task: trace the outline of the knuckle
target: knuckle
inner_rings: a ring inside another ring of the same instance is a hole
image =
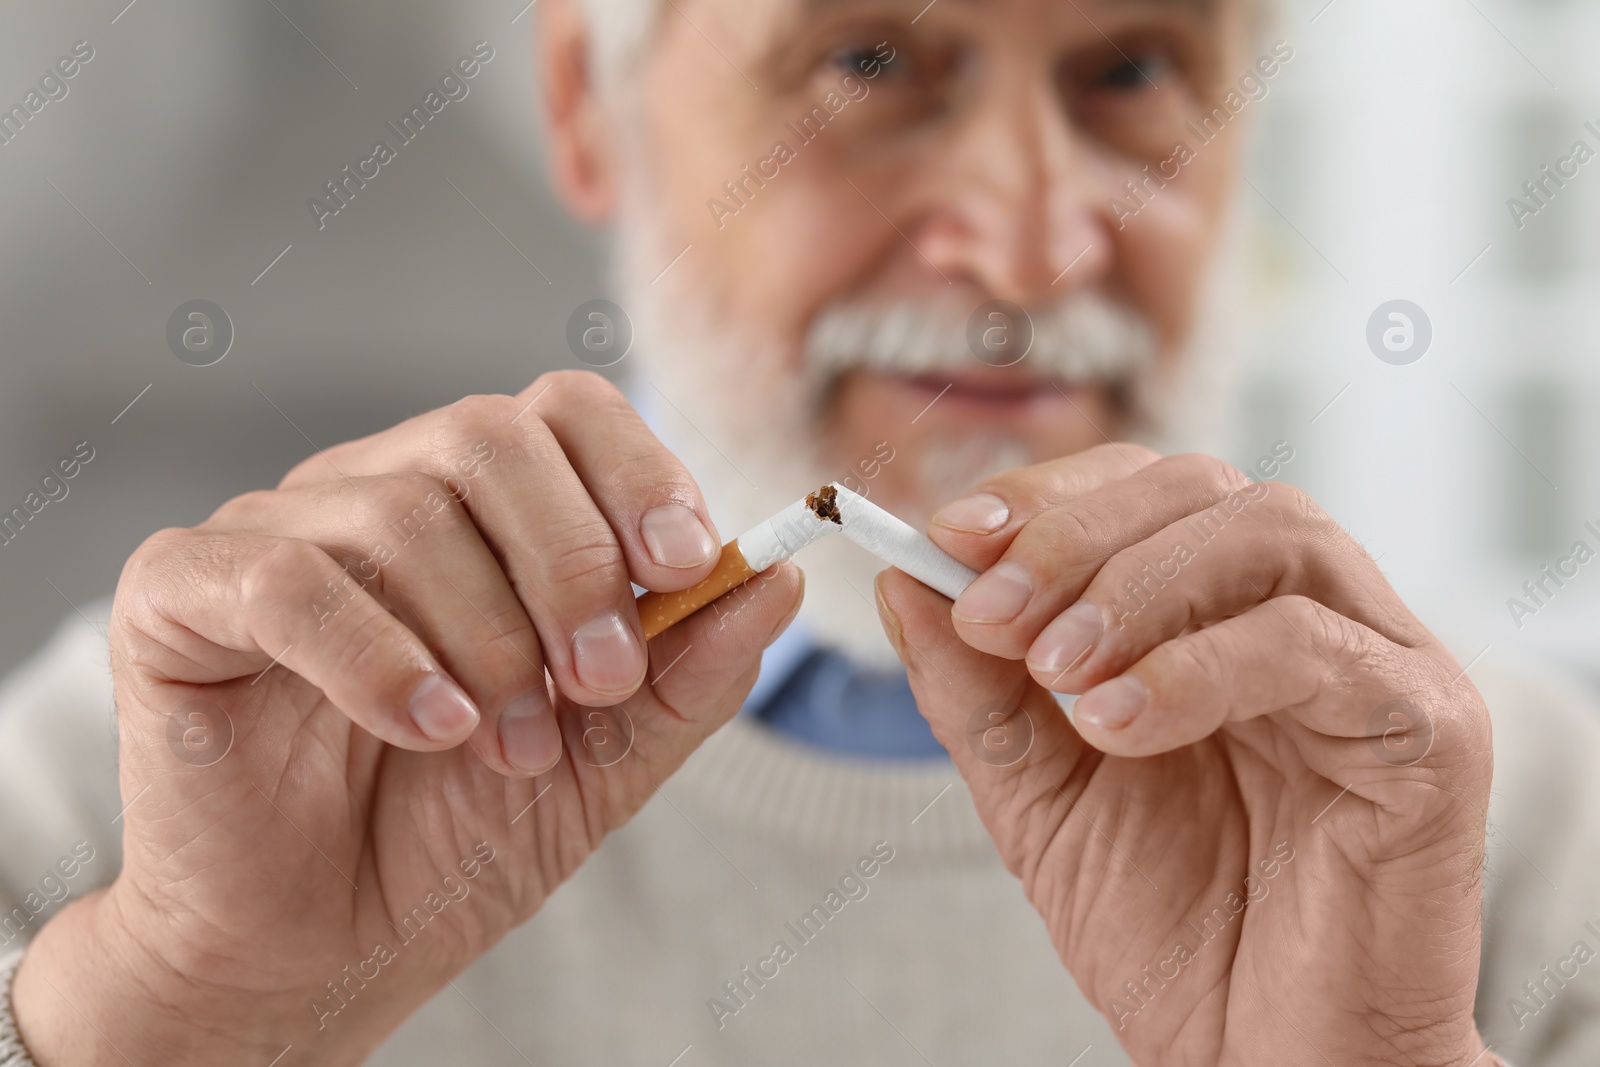
[[[494,604],[482,609],[482,618],[492,634],[482,647],[486,653],[503,660],[519,674],[532,672],[538,660],[540,645],[533,622],[517,601],[508,603]]]
[[[1196,692],[1227,693],[1232,691],[1231,666],[1238,660],[1229,646],[1232,638],[1213,627],[1196,634],[1196,640],[1174,642],[1169,646],[1174,676],[1200,681],[1200,685],[1193,688]]]
[[[202,524],[200,528],[213,529],[227,527],[252,525],[260,522],[263,517],[271,514],[282,498],[277,490],[255,490],[235,497],[225,502]]]
[[[1362,632],[1356,623],[1323,604],[1305,596],[1289,595],[1274,600],[1286,614],[1292,626],[1316,647],[1344,662],[1352,661],[1360,655],[1364,644]]]
[[[996,474],[986,479],[974,488],[974,492],[990,492],[1015,505],[1048,507],[1061,504],[1083,490],[1083,476],[1080,470],[1063,463],[1052,463],[1038,466],[1018,468]]]
[[[1049,511],[1049,521],[1045,526],[1049,548],[1056,554],[1080,554],[1086,549],[1104,549],[1109,530],[1115,529],[1119,520],[1114,509],[1105,501],[1089,495],[1075,500]]]
[[[470,522],[458,498],[443,480],[425,472],[405,471],[369,479],[357,488],[340,486],[336,491],[352,494],[347,529],[361,532],[361,537],[350,546],[367,550],[372,545],[385,544],[394,539],[405,543],[431,530],[457,531]]]
[[[1006,471],[984,480],[974,491],[990,491],[1012,502],[1025,501],[1044,507],[1057,506],[1091,491],[1100,481],[1102,467],[1116,474],[1132,474],[1162,457],[1147,447],[1130,443],[1104,443],[1062,459]]]
[[[635,430],[645,429],[644,421],[617,385],[593,371],[579,370],[562,370],[546,373],[536,383],[535,399],[539,399],[539,408],[548,413],[544,421],[554,435],[561,435],[564,429],[580,420],[599,423],[609,427],[628,431],[627,437],[631,439]]]
[[[441,415],[445,422],[454,429],[468,433],[507,421],[517,410],[514,398],[504,394],[475,394],[460,398],[443,409]]]
[[[1129,583],[1140,585],[1139,578],[1161,583],[1154,588],[1158,589],[1176,578],[1176,574],[1162,574],[1163,550],[1158,546],[1143,542],[1115,552],[1103,563],[1091,583],[1090,589],[1112,598]]]
[[[307,541],[294,538],[281,538],[275,540],[246,564],[240,577],[240,599],[247,612],[253,610],[271,611],[285,607],[293,595],[292,591],[324,580],[332,562],[321,549]]]
[[[620,390],[606,378],[591,370],[563,369],[544,373],[535,383],[535,395],[550,394],[550,398],[557,401],[568,400],[591,403],[627,403]]]
[[[657,446],[616,458],[607,476],[610,485],[620,493],[637,500],[640,512],[658,504],[676,502],[692,508],[699,502],[700,494],[686,468],[665,447]]]
[[[122,568],[114,600],[113,615],[140,630],[151,632],[159,628],[159,621],[173,611],[172,602],[176,591],[204,588],[209,583],[215,552],[206,551],[207,536],[193,529],[172,526],[152,533],[132,553]]]
[[[616,456],[611,462],[608,473],[615,484],[633,486],[641,484],[666,483],[671,481],[676,472],[671,469],[671,465],[663,461],[663,457],[659,451],[653,449]],[[662,489],[669,487],[663,484]]]
[[[343,449],[339,444],[306,457],[295,464],[285,473],[275,488],[282,490],[313,483],[331,474],[330,464],[337,465]]]
[[[548,438],[548,432],[535,412],[525,412],[515,398],[501,394],[481,394],[462,398],[442,411],[438,431],[431,437],[432,453],[426,465],[438,472],[440,479],[456,476],[459,463],[469,454],[488,446],[490,455],[531,453],[541,437]]]
[[[311,487],[332,481],[343,481],[350,473],[359,472],[364,465],[363,458],[374,442],[383,439],[383,433],[368,437],[336,443],[325,448],[319,448],[296,464],[286,473],[275,488],[282,490]]]
[[[204,591],[226,577],[232,568],[240,538],[230,535],[219,535],[200,528],[172,527],[152,533],[132,554],[123,569],[118,589],[119,600],[127,590],[137,590],[142,599],[158,606],[183,595],[193,595],[196,590]]]
[[[1480,754],[1477,765],[1485,776],[1492,772],[1493,748],[1491,717],[1487,705],[1476,689],[1470,689],[1466,695],[1451,691],[1454,687],[1447,684],[1435,687],[1433,701],[1428,705],[1438,732],[1450,746],[1461,752]]]
[[[214,578],[205,563],[216,553],[206,551],[206,544],[213,539],[193,529],[174,527],[153,532],[135,549],[123,566],[110,614],[114,671],[126,666],[147,676],[161,676],[171,663],[169,649],[191,632],[185,623],[184,594],[203,593]]]
[[[1146,446],[1130,442],[1113,442],[1096,446],[1092,451],[1112,459],[1134,464],[1141,468],[1159,461],[1164,458],[1161,454]]]
[[[442,480],[431,473],[415,470],[404,470],[382,475],[376,480],[392,502],[400,502],[422,498],[433,492],[445,493],[446,488]]]
[[[360,526],[381,528],[402,523],[410,519],[418,519],[425,525],[438,517],[452,515],[455,510],[455,498],[443,480],[429,473],[417,471],[403,471],[377,477],[356,490],[356,510]],[[351,492],[350,487],[340,486],[340,491]]]
[[[1263,502],[1270,507],[1273,518],[1284,535],[1291,543],[1299,545],[1308,558],[1315,554],[1312,550],[1328,548],[1339,558],[1347,560],[1368,558],[1364,549],[1303,490],[1287,483],[1268,481]]]
[[[1249,480],[1240,470],[1223,460],[1205,453],[1186,453],[1157,460],[1158,465],[1182,472],[1187,476],[1225,492],[1231,492],[1247,484]]]
[[[450,649],[448,667],[453,673],[472,680],[474,694],[482,691],[482,706],[487,711],[496,711],[517,697],[544,686],[547,661],[534,624],[525,617],[518,621],[508,613],[488,611],[486,617],[493,622],[494,628],[466,647]]]
[[[551,531],[544,553],[542,570],[546,580],[556,585],[581,584],[604,581],[627,581],[627,574],[623,553],[609,526],[600,518],[570,524],[567,528]]]
[[[341,670],[355,678],[374,681],[388,677],[394,660],[391,621],[393,617],[381,612],[358,613],[339,632]]]
[[[1056,487],[1065,483],[1065,477],[1052,469],[1045,469],[1030,478],[1025,467],[992,474],[973,485],[972,493],[988,492],[1008,501],[1014,506],[1020,502],[1036,500],[1042,502],[1057,498]]]
[[[152,565],[160,565],[186,554],[191,550],[198,536],[193,529],[178,527],[168,527],[150,534],[131,554],[128,569],[142,569]]]
[[[1265,483],[1267,499],[1273,502],[1273,507],[1287,525],[1303,528],[1326,527],[1331,521],[1309,494],[1297,487],[1287,483],[1274,481]]]

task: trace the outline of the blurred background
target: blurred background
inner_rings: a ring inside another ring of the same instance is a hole
[[[517,391],[545,369],[579,365],[563,341],[568,313],[605,292],[597,237],[571,225],[549,199],[542,174],[527,0],[342,0],[20,0],[0,7],[0,108],[18,103],[56,61],[86,40],[94,56],[0,153],[0,514],[20,504],[57,462],[87,440],[95,457],[0,553],[0,671],[23,660],[66,614],[112,591],[123,559],[152,530],[198,522],[227,497],[274,482],[305,454],[476,391]],[[1519,627],[1506,603],[1581,538],[1600,549],[1600,455],[1592,301],[1600,259],[1600,161],[1588,164],[1519,229],[1506,202],[1583,140],[1600,151],[1600,6],[1571,0],[1295,0],[1283,7],[1278,33],[1296,52],[1253,113],[1259,130],[1241,199],[1245,260],[1236,308],[1244,373],[1221,453],[1246,466],[1282,439],[1296,451],[1283,476],[1307,489],[1369,548],[1404,596],[1472,658],[1536,650],[1600,678],[1593,622],[1600,620],[1600,562],[1584,568]],[[481,39],[496,50],[462,101],[452,103],[322,231],[306,206]],[[178,306],[200,298],[224,308],[237,335],[227,356],[211,367],[188,366],[168,350],[167,321]],[[1432,327],[1427,351],[1403,366],[1380,361],[1368,341],[1369,319],[1393,299],[1415,303]]]

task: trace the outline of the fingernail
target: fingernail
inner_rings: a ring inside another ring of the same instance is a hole
[[[678,569],[692,568],[705,564],[717,555],[719,546],[695,512],[680,504],[666,504],[645,512],[640,521],[641,536],[651,557],[658,565]]]
[[[1123,675],[1095,687],[1078,699],[1073,710],[1074,725],[1088,724],[1103,730],[1113,731],[1124,729],[1143,711],[1148,701],[1148,693],[1142,682],[1132,675]]]
[[[439,673],[430,673],[415,688],[409,702],[409,711],[414,723],[427,738],[434,741],[462,740],[479,722],[479,712],[463,691],[451,680]]]
[[[537,774],[547,771],[558,762],[562,752],[562,741],[558,725],[547,693],[541,690],[533,690],[513,700],[502,710],[499,720],[499,736],[503,756],[512,767],[524,773]]]
[[[642,679],[645,668],[644,654],[634,634],[617,612],[611,612],[590,620],[577,629],[572,640],[576,675],[584,685],[599,693],[615,693],[632,692]]]
[[[980,493],[959,499],[945,506],[932,516],[932,523],[954,530],[984,534],[992,533],[1003,527],[1009,518],[1010,510],[1005,501],[992,494]]]
[[[1031,577],[1021,565],[1011,561],[1001,561],[974,580],[955,602],[953,612],[955,617],[963,621],[979,623],[1008,623],[1022,612],[1032,595]]]
[[[1081,600],[1071,606],[1048,625],[1034,642],[1027,655],[1027,664],[1034,670],[1043,675],[1060,675],[1080,665],[1090,654],[1103,634],[1103,623],[1100,609],[1093,603]]]
[[[874,582],[876,606],[886,635],[898,655],[904,655],[904,643],[902,627],[899,618],[889,605],[883,594],[882,585],[883,573]]]

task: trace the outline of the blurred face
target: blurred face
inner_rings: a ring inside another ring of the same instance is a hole
[[[917,523],[990,471],[1068,454],[1131,431],[1140,392],[1181,350],[1227,198],[1242,121],[1202,124],[1253,69],[1248,0],[678,0],[664,8],[640,69],[629,74],[617,141],[619,204],[614,218],[627,309],[636,317],[645,377],[669,402],[667,437],[717,468],[699,472],[733,523],[751,523],[826,479],[837,479]]]

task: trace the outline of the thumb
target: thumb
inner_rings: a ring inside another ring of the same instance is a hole
[[[969,786],[980,815],[1011,871],[1020,875],[1028,866],[1029,842],[1045,842],[1070,811],[1078,789],[1068,785],[1083,756],[1094,754],[1077,734],[1055,696],[1034,682],[1023,662],[1007,660],[978,651],[957,637],[950,615],[950,600],[903,573],[892,569],[879,573],[876,589],[881,620],[907,671],[916,704]]]

